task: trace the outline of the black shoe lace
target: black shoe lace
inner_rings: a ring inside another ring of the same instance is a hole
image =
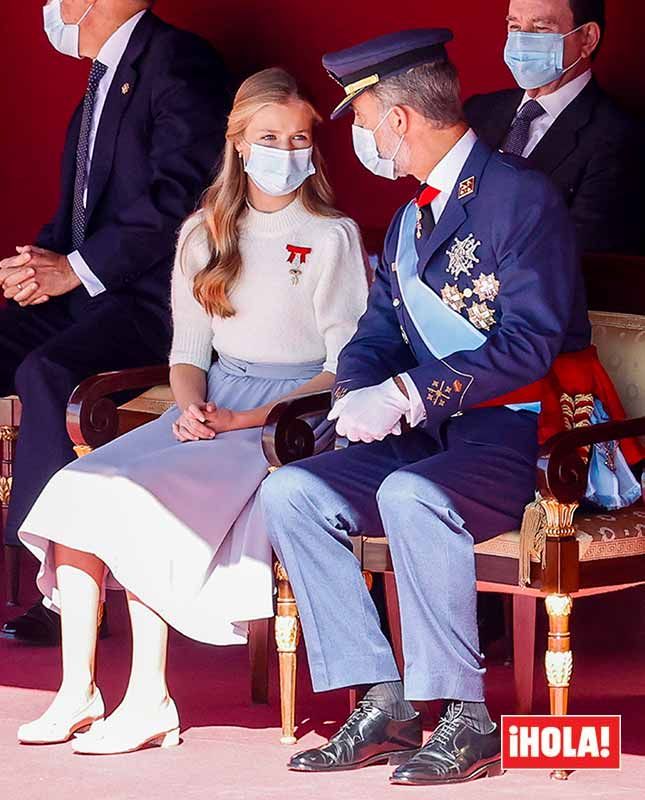
[[[353,728],[358,725],[369,716],[369,713],[374,709],[374,705],[369,700],[363,700],[358,703],[356,708],[332,738],[330,741],[333,741],[340,737],[345,733],[349,732]]]
[[[463,722],[461,713],[463,706],[459,704],[450,706],[441,718],[431,737],[431,742],[439,744],[445,748],[449,741],[454,735]]]

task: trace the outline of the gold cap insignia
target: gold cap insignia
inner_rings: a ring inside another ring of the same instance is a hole
[[[121,90],[121,91],[123,95],[127,95],[129,93],[130,89],[131,88],[129,83],[127,82],[122,85]]]
[[[463,181],[459,184],[458,193],[458,199],[462,199],[467,196],[474,193],[475,190],[476,180],[475,176],[471,176],[471,177]]]

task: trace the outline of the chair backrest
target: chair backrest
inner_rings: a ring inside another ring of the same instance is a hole
[[[622,401],[628,418],[645,417],[645,316],[610,312],[597,312],[591,311],[590,318],[593,329],[592,339],[598,350],[600,360],[612,379]]]

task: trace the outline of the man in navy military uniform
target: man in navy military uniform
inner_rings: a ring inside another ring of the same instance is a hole
[[[444,48],[453,35],[448,30],[415,30],[386,36],[325,57],[323,63],[347,94],[333,116],[354,110],[354,148],[363,165],[387,179],[412,174],[423,184],[417,198],[398,211],[390,226],[366,312],[354,337],[340,355],[333,411],[338,433],[359,444],[278,469],[263,485],[262,498],[269,533],[296,593],[315,691],[358,685],[367,690],[364,700],[328,744],[293,756],[289,768],[306,772],[350,769],[383,760],[404,760],[390,780],[407,785],[457,782],[500,773],[500,736],[484,702],[484,671],[477,633],[474,544],[516,527],[534,491],[538,406],[535,402],[480,407],[542,378],[560,353],[585,349],[590,335],[573,226],[561,197],[544,176],[527,169],[523,160],[489,150],[464,123],[457,73]],[[403,682],[350,545],[350,537],[367,533],[388,536],[400,599],[405,667]],[[421,720],[409,700],[445,700],[441,721],[423,748]]]

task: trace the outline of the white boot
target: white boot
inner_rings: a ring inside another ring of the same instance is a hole
[[[107,755],[133,752],[148,746],[154,745],[166,748],[178,745],[180,741],[180,725],[177,707],[171,698],[155,713],[146,712],[126,722],[120,721],[111,723],[111,717],[85,735],[76,737],[71,746],[75,753],[89,755]]]
[[[100,690],[95,688],[93,695],[89,701],[72,713],[64,716],[53,706],[35,721],[21,725],[17,735],[19,743],[38,745],[64,743],[71,739],[74,734],[80,731],[89,729],[96,722],[103,719],[105,714],[105,706]]]

